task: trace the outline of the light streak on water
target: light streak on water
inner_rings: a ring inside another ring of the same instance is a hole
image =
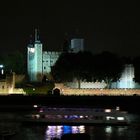
[[[82,125],[78,126],[73,126],[63,125],[59,125],[57,126],[47,126],[45,136],[45,140],[51,140],[53,138],[59,138],[60,139],[63,134],[68,134],[73,133],[71,134],[81,133],[85,133],[85,126]]]

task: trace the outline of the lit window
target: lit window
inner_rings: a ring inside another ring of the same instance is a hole
[[[116,110],[119,111],[120,109],[120,107],[116,107]]]
[[[36,52],[35,51],[35,48],[31,48],[28,50],[32,53]]]
[[[106,116],[106,120],[114,120],[116,118],[111,116]]]
[[[111,113],[111,109],[105,109],[105,112],[109,113],[110,111]]]
[[[120,121],[124,120],[124,117],[117,117],[117,120],[121,120]]]

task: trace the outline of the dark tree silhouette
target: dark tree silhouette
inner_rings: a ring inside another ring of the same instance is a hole
[[[3,54],[2,58],[3,57],[2,61],[3,59],[3,63],[2,63],[4,66],[5,72],[8,73],[13,71],[14,72],[18,74],[22,74],[24,73],[25,75],[26,71],[26,59],[24,57],[23,53],[22,53],[18,51],[14,52],[8,53],[7,54]]]
[[[91,77],[92,72],[90,66],[91,66],[90,64],[92,57],[93,57],[91,53],[87,52],[80,52],[78,53],[63,53],[59,58],[55,65],[52,69],[52,74],[55,80],[56,81],[58,82],[71,81],[75,78],[77,78],[78,81],[85,79],[91,79],[88,77]]]
[[[99,81],[103,80],[107,83],[108,87],[107,85],[108,89],[112,81],[117,81],[120,77],[122,70],[123,67],[122,63],[120,59],[117,55],[107,52],[103,52],[103,53],[97,55],[93,55],[89,52],[80,52],[78,53],[63,53],[59,58],[55,65],[52,69],[52,74],[55,80],[55,81],[60,82],[71,81],[75,78],[77,78],[79,85],[79,89],[80,87],[80,80],[84,80],[88,81],[99,80]]]
[[[93,61],[94,70],[93,68],[94,77],[98,80],[104,80],[107,84],[107,88],[109,88],[111,83],[111,82],[115,82],[115,81],[119,80],[120,77],[123,69],[123,64],[120,58],[115,54],[108,52],[104,52],[100,54],[94,56]]]
[[[133,59],[135,60],[133,61],[135,70],[135,80],[134,78],[135,82],[136,82],[140,83],[140,56]]]

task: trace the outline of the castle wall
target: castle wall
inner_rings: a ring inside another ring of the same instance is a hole
[[[135,78],[134,74],[135,76],[134,71],[134,66],[132,64],[128,64],[124,66],[124,69],[119,80],[116,82],[112,83],[111,88],[138,88],[139,87],[137,83],[135,83],[134,78]]]
[[[67,95],[65,96],[74,95],[80,96],[84,95],[93,96],[95,95],[102,96],[108,95],[106,96],[127,96],[140,95],[140,89],[82,89],[74,88],[66,87],[64,84],[60,83],[56,83],[55,85],[55,89],[56,88],[60,89],[61,95]]]
[[[36,41],[34,45],[28,45],[27,60],[28,74],[31,82],[32,81],[41,81],[42,77],[42,44],[38,41],[37,43]]]
[[[84,39],[80,38],[73,38],[75,39],[71,39],[70,50],[75,53],[78,53],[80,51],[84,51]]]
[[[58,59],[61,53],[62,52],[56,52],[44,51],[43,54],[43,74],[50,73],[51,71],[51,67],[54,66],[54,65]]]
[[[104,82],[80,82],[80,88],[82,89],[86,88],[84,89],[89,88],[87,89],[91,88],[92,89],[96,88],[99,89],[97,88],[101,89],[106,87],[108,85]],[[65,86],[72,88],[79,88],[78,83],[79,82],[67,82],[66,84],[65,82]]]

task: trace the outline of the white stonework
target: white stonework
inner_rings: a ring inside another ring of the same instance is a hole
[[[72,51],[70,52],[77,53],[80,51],[84,51],[84,39],[80,38],[73,38],[75,39],[71,39],[70,49]]]
[[[134,70],[134,66],[132,64],[128,64],[124,66],[124,69],[121,75],[121,78],[119,79],[120,80],[114,83],[112,83],[112,88],[135,88],[139,86],[135,83],[134,78],[135,77]]]
[[[97,95],[98,96],[105,96],[103,95],[108,96],[128,96],[139,95],[140,97],[140,89],[95,89],[90,88],[86,89],[88,88],[81,89],[75,88],[71,88],[66,86],[62,83],[55,83],[55,87],[54,89],[56,88],[60,90],[60,94],[62,95],[71,96],[71,95],[78,96],[86,95],[91,96]]]
[[[134,80],[135,75],[134,72],[134,66],[132,64],[128,64],[124,66],[124,69],[121,75],[121,78],[116,82],[111,83],[111,88],[114,89],[127,89],[140,88],[140,84],[136,83]],[[103,89],[107,87],[107,85],[104,81],[102,82],[87,82],[81,81],[80,84],[80,89]],[[68,82],[64,84],[66,87],[78,89],[79,87],[79,85],[77,81],[76,80],[72,82]]]
[[[51,72],[51,67],[55,64],[59,57],[61,53],[62,52],[56,52],[44,51],[43,54],[43,75],[44,75]]]
[[[51,67],[55,64],[59,57],[61,53],[62,52],[57,52],[43,51],[43,46],[39,39],[38,40],[37,30],[35,33],[35,39],[34,43],[32,43],[27,46],[27,68],[29,79],[32,82],[38,82],[42,81],[43,76],[51,72]]]
[[[27,64],[28,74],[31,82],[32,81],[40,81],[42,77],[42,43],[39,41],[34,41],[36,42],[32,45],[29,44],[27,50],[28,51],[27,54]]]
[[[49,74],[51,71],[51,67],[55,64],[59,57],[62,52],[48,51],[43,51],[43,47],[42,44],[38,38],[37,30],[35,30],[35,39],[34,43],[28,45],[27,50],[27,65],[29,80],[32,82],[39,82],[42,80],[43,76]],[[138,84],[133,81],[134,79],[134,66],[131,64],[127,65],[125,65],[124,70],[122,73],[121,78],[116,82],[111,84],[111,88],[135,88],[139,87],[139,84]],[[70,50],[69,52],[77,53],[77,52],[85,50],[84,49],[84,39],[76,38],[72,39],[71,38]],[[106,83],[102,82],[101,83],[97,82],[81,82],[80,84],[80,88],[106,88]],[[77,82],[73,82],[71,83],[67,83],[67,87],[68,86],[72,88],[79,88],[79,86]]]
[[[80,89],[102,89],[106,87],[108,85],[104,82],[80,82]],[[79,86],[78,82],[68,82],[64,84],[66,86],[72,88],[79,88]]]

